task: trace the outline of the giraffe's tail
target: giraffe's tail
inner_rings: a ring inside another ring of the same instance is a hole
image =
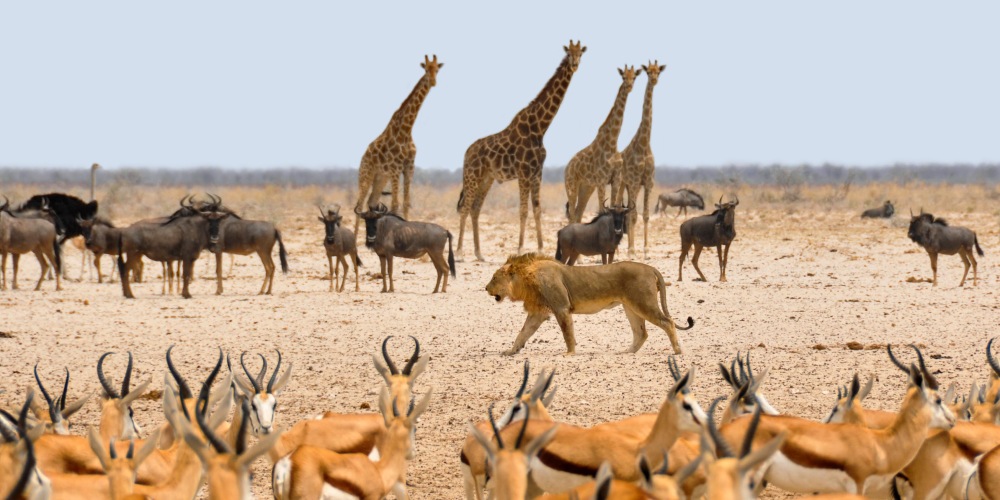
[[[461,211],[461,208],[464,201],[465,196],[465,192],[464,183],[463,184],[462,191],[461,189],[456,209],[457,211]]]

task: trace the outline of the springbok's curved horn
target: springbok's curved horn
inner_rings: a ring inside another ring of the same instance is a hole
[[[525,417],[523,421],[522,425],[515,442],[515,449],[520,449],[522,444],[523,439],[526,432],[526,429],[530,419],[530,406],[521,402],[517,403],[524,406]]]
[[[277,355],[278,356],[277,363],[271,376],[266,387],[267,393],[271,393],[278,375],[279,371],[281,367],[282,357],[280,350],[276,349]]]
[[[174,379],[178,386],[178,390],[179,394],[182,399],[189,399],[193,397],[193,393],[174,365],[171,358],[171,352],[174,346],[174,344],[167,348],[166,356],[166,360],[169,372]],[[186,408],[186,406],[181,404],[182,408]],[[184,410],[186,415],[186,410]]]
[[[264,384],[263,379],[266,374],[267,370],[267,361],[263,354],[258,354],[262,362],[262,365],[260,370],[257,375],[256,379],[258,387],[263,388]]]
[[[106,394],[111,398],[118,399],[122,397],[113,387],[106,377],[103,371],[103,363],[105,358],[113,354],[112,352],[105,352],[99,359],[97,365],[97,373],[99,381]],[[168,361],[169,359],[169,349],[168,351]]]
[[[54,417],[57,412],[58,414],[58,409],[56,409],[51,398],[40,379],[37,368],[39,367],[37,362],[34,367],[34,375],[36,382],[39,387],[44,398],[49,407],[50,417]],[[53,418],[53,423],[55,423],[55,419]]]
[[[243,351],[240,357],[240,362],[243,369],[253,388],[255,393],[260,393],[260,387],[255,378],[249,371],[245,364],[245,356],[247,352]]]
[[[128,360],[125,375],[122,382],[121,389],[121,397],[123,398],[129,394],[130,390],[130,382],[133,370],[133,356],[131,352],[132,351],[128,351]]]
[[[414,365],[418,359],[420,354],[420,345],[418,340],[414,336],[410,335],[410,338],[414,341],[415,345],[414,351],[410,358],[404,366],[402,371],[402,375],[409,376]]]
[[[939,384],[936,378],[931,371],[927,369],[923,355],[919,348],[913,344],[908,345],[916,352],[918,359],[918,366],[923,374],[928,387],[933,390],[939,390]]]
[[[219,438],[213,431],[206,421],[205,415],[209,412],[208,403],[210,390],[211,386],[219,372],[223,361],[223,355],[220,347],[218,361],[211,373],[202,386],[195,408],[195,419],[198,426],[216,452],[222,454],[231,454],[232,450],[229,446],[227,442]]]
[[[383,357],[389,370],[391,375],[399,375],[399,370],[389,356],[387,350],[387,342],[394,337],[390,335],[385,338],[382,344],[381,349]]]
[[[523,395],[527,385],[529,377],[530,365],[528,359],[525,359],[523,371],[523,375],[522,382],[517,392],[516,391],[515,399],[520,399]]]
[[[994,374],[998,378],[1000,378],[1000,365],[994,357],[992,353],[992,346],[995,339],[996,341],[996,337],[990,339],[987,345],[986,352],[987,356],[987,360]]]
[[[707,419],[708,429],[708,433],[715,445],[716,449],[716,453],[719,458],[737,458],[729,444],[720,434],[714,419],[715,411],[719,404],[726,397],[722,396],[715,399],[710,405]],[[759,416],[759,409],[756,411]]]
[[[909,368],[898,360],[893,353],[891,349],[891,344],[887,344],[887,351],[891,361],[898,368],[908,374],[910,373]]]
[[[495,401],[490,404],[488,411],[488,416],[494,435],[494,436],[497,441],[497,446],[499,450],[504,450],[504,445],[503,440],[500,434],[500,431],[497,425],[494,415],[494,411]]]

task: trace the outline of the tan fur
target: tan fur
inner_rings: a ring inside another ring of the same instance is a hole
[[[510,257],[505,264],[495,272],[485,290],[499,301],[505,297],[515,301],[523,301],[528,316],[511,349],[503,354],[511,355],[520,351],[542,323],[551,315],[555,316],[562,330],[568,354],[574,354],[576,342],[571,314],[590,314],[619,305],[623,305],[633,333],[633,343],[627,352],[635,353],[642,346],[648,336],[644,322],[649,321],[662,329],[667,333],[675,353],[681,353],[681,347],[676,334],[677,329],[667,309],[665,283],[659,271],[652,267],[634,262],[622,262],[601,266],[566,266],[550,258],[535,254]],[[689,317],[687,329],[694,325]]]

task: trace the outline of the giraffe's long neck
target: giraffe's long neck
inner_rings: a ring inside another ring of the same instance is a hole
[[[389,128],[405,134],[410,134],[421,106],[429,92],[430,88],[430,78],[425,74],[417,83],[411,92],[403,102],[398,110],[394,113],[389,125]]]
[[[643,107],[642,116],[639,128],[635,136],[630,144],[630,147],[639,147],[649,144],[651,135],[652,117],[653,90],[655,86],[652,82],[648,82],[645,93]]]
[[[568,55],[563,60],[553,75],[533,101],[529,105],[519,112],[512,122],[511,126],[528,126],[528,132],[537,137],[543,137],[559,109],[574,72],[570,66]]]
[[[624,81],[619,89],[616,99],[612,108],[599,130],[595,142],[599,143],[605,151],[617,151],[618,140],[622,126],[622,119],[630,89]]]

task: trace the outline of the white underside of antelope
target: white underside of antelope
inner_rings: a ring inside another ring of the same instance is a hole
[[[291,465],[290,454],[278,460],[274,465],[272,472],[272,491],[276,499],[281,500],[287,500],[290,496],[290,492],[291,484],[290,479]]]
[[[531,478],[542,491],[549,493],[561,493],[569,490],[595,479],[590,476],[573,474],[548,467],[538,457],[532,458],[529,466]]]
[[[871,476],[866,479],[863,487],[866,492],[857,492],[855,481],[844,471],[837,469],[811,468],[802,466],[792,461],[780,452],[774,455],[766,469],[765,478],[769,484],[789,492],[806,494],[815,493],[837,493],[842,492],[877,497],[881,491],[885,491],[887,498],[890,485],[894,475],[879,475]]]

